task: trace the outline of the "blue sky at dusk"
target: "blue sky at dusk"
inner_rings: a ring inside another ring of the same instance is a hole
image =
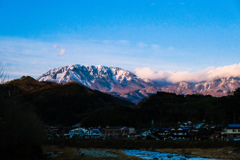
[[[207,80],[220,76],[240,76],[240,26],[240,0],[193,0],[111,0],[76,0],[46,1],[26,0],[22,1],[12,0],[0,0],[0,62],[9,75],[10,79],[19,78],[24,75],[29,75],[36,78],[50,69],[72,64],[95,65],[102,65],[122,68],[136,73],[139,77],[157,79],[165,78],[171,75],[170,81],[175,82],[182,80],[192,81]]]

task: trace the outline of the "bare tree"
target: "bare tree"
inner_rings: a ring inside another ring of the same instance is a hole
[[[2,84],[6,81],[7,77],[7,75],[4,70],[4,68],[0,63],[0,84]]]

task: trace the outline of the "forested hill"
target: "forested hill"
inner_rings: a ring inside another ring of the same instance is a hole
[[[105,93],[90,89],[77,83],[68,83],[63,85],[51,82],[39,82],[30,77],[22,77],[22,78],[0,85],[0,97],[1,109],[10,105],[16,105],[30,109],[38,114],[45,124],[58,125],[70,125],[81,122],[82,126],[88,127],[95,127],[100,126],[105,127],[106,125],[115,126],[130,126],[142,128],[145,127],[152,127],[151,122],[154,121],[154,127],[164,127],[175,126],[180,121],[200,121],[204,120],[209,122],[213,122],[217,124],[240,123],[240,89],[238,89],[231,95],[217,98],[217,97],[199,95],[189,95],[185,96],[172,93],[158,92],[143,100],[136,106],[132,103]]]
[[[80,84],[76,83],[68,83],[63,85],[51,82],[39,82],[34,79],[30,77],[22,77],[22,78],[9,82],[0,86],[0,96],[6,107],[8,104],[14,102],[19,105],[30,108],[36,112],[43,119],[46,124],[50,124],[71,125],[80,122],[83,117],[94,110],[98,108],[110,106],[130,106],[134,104],[125,100],[116,97],[109,94],[104,93],[94,90],[92,90]]]
[[[91,115],[83,120],[83,124],[88,125],[99,125],[103,126],[107,125],[106,119],[109,125],[109,122],[113,123],[116,125],[126,125],[140,127],[152,127],[151,122],[154,121],[154,127],[175,127],[179,121],[181,122],[190,120],[195,122],[204,120],[208,122],[211,122],[216,124],[223,125],[230,123],[240,123],[240,89],[238,89],[231,95],[219,98],[210,96],[199,95],[189,95],[185,96],[181,95],[177,95],[173,93],[159,92],[150,96],[149,98],[143,100],[134,108],[115,108],[117,109],[109,108],[105,108],[99,109],[91,113]],[[94,121],[94,119],[98,119],[98,122]]]
[[[238,89],[231,95],[219,98],[210,96],[196,95],[188,95],[186,96],[169,93],[159,92],[157,94],[150,96],[148,100],[143,100],[143,102],[139,103],[139,108],[141,115],[138,116],[142,119],[150,121],[151,117],[155,122],[155,124],[161,125],[168,124],[173,124],[179,121],[185,121],[189,120],[196,121],[200,121],[205,120],[209,122],[213,121],[214,122],[220,124],[234,123],[234,115],[235,117],[235,123],[240,123],[240,89]]]

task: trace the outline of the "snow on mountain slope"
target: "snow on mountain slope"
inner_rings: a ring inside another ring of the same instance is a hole
[[[229,92],[235,91],[236,88],[240,87],[240,78],[236,77],[222,78],[215,79],[211,81],[207,81],[196,83],[191,83],[183,81],[175,84],[161,85],[149,79],[141,79],[132,73],[126,70],[120,68],[101,66],[86,66],[78,64],[62,67],[53,69],[44,74],[37,79],[39,81],[48,81],[60,83],[66,83],[71,81],[75,81],[80,83],[92,89],[99,90],[99,91],[109,93],[114,95],[131,101],[137,103],[142,99],[146,97],[159,91],[170,92],[178,94],[185,94],[183,95],[191,94],[195,94],[200,93],[205,95],[220,96],[225,96]]]
[[[126,93],[145,88],[152,87],[156,90],[160,90],[160,88],[158,84],[148,79],[143,80],[143,79],[138,78],[132,73],[128,71],[124,70],[120,68],[109,67],[98,65],[100,66],[86,66],[78,64],[74,64],[76,65],[72,65],[53,69],[44,74],[37,79],[39,81],[48,81],[60,83],[66,83],[71,81],[75,81],[80,83],[92,89],[101,90],[99,91],[110,93],[115,93],[116,96],[122,97],[119,95]]]
[[[205,95],[220,96],[226,96],[228,92],[230,92],[235,91],[239,86],[240,88],[240,78],[238,77],[229,77],[227,78],[221,78],[215,79],[211,81],[206,81],[197,83],[193,84],[195,83],[182,82],[171,85],[165,86],[162,89],[162,91],[171,92],[179,94],[195,94],[200,93]]]

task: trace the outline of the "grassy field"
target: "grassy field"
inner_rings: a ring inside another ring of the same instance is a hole
[[[116,139],[110,140],[105,140],[85,139],[52,139],[54,140],[50,140],[45,143],[47,145],[52,145],[68,147],[81,148],[98,148],[119,149],[142,149],[142,148],[146,150],[150,149],[171,148],[199,148],[203,149],[220,148],[228,148],[226,147],[240,148],[240,143],[238,142],[231,142],[211,141],[164,141],[158,140],[160,141],[152,140],[129,140],[125,139],[121,140],[114,140]]]
[[[47,142],[43,148],[46,153],[46,151],[50,152],[57,153],[61,152],[58,156],[47,159],[61,160],[70,159],[70,160],[79,159],[90,159],[94,160],[97,159],[112,160],[121,159],[125,160],[130,159],[134,160],[140,158],[125,155],[121,150],[122,149],[150,150],[153,151],[173,153],[182,154],[189,154],[206,158],[236,159],[240,159],[240,142],[233,142],[199,141],[168,141],[134,140],[136,141],[130,140],[96,140],[88,139],[90,140],[82,139],[71,139],[67,140],[61,139],[53,140]],[[82,156],[76,153],[79,149],[96,150],[101,150],[108,151],[120,156],[117,157],[103,157],[99,156],[87,155]]]
[[[106,149],[92,148],[88,148],[88,150],[92,150],[105,151],[118,155],[118,157],[107,157],[101,156],[87,155],[83,155],[77,154],[77,151],[81,148],[67,147],[62,147],[51,145],[52,146],[46,145],[43,148],[44,153],[53,153],[53,156],[44,156],[49,160],[74,160],[78,159],[81,160],[120,160],[118,159],[125,160],[140,160],[140,158],[132,156],[129,156],[125,154],[119,149]],[[213,148],[209,149],[191,148],[169,148],[153,149],[152,151],[164,152],[180,154],[188,154],[198,156],[205,158],[227,159],[240,159],[239,151],[240,150],[235,148],[229,147],[225,148]]]
[[[102,150],[118,155],[118,157],[108,157],[88,155],[81,155],[77,154],[77,152],[79,149],[80,148],[66,147],[61,147],[52,145],[50,146],[48,145],[46,146],[47,145],[43,146],[43,151],[48,153],[51,152],[55,154],[51,157],[52,156],[46,156],[45,154],[46,159],[51,160],[77,160],[75,159],[82,160],[120,160],[118,159],[125,160],[140,160],[140,158],[132,156],[129,156],[125,154],[120,150],[116,149],[97,149],[89,148],[89,150],[97,150],[104,151]]]

